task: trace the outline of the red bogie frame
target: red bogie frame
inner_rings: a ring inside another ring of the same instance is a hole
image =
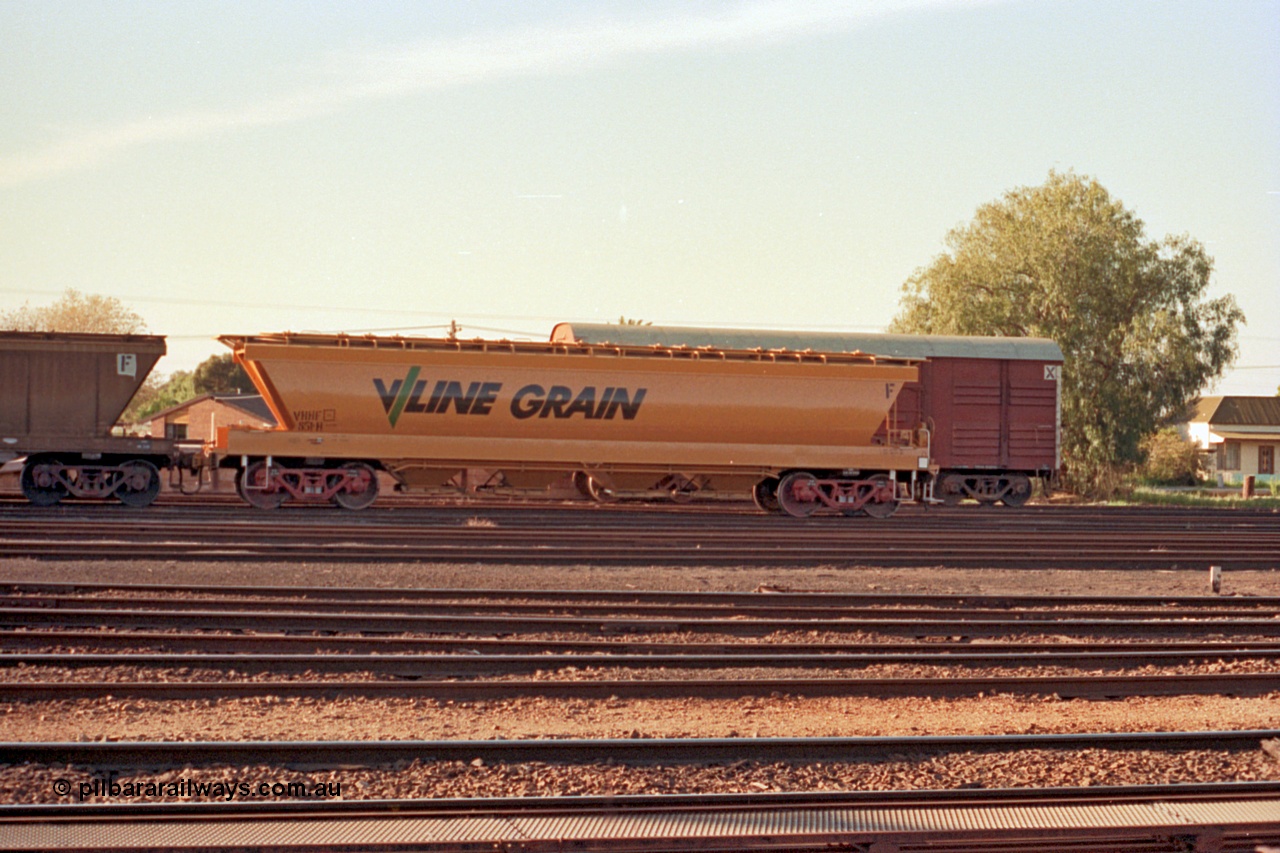
[[[66,497],[98,499],[114,497],[127,506],[144,509],[154,501],[161,489],[160,467],[170,464],[167,458],[137,458],[117,459],[105,458],[88,461],[77,458],[77,454],[35,454],[27,458],[20,475],[20,489],[31,504],[38,506],[54,506]]]
[[[833,476],[820,476],[805,472],[792,472],[783,476],[777,486],[774,498],[781,512],[794,517],[806,517],[823,507],[834,509],[845,515],[865,514],[878,518],[886,518],[896,511],[899,501],[897,484],[891,475],[879,474],[860,478]]]
[[[309,467],[269,459],[246,462],[237,474],[236,483],[237,491],[246,502],[259,509],[274,509],[289,499],[314,503],[331,503],[346,509],[362,509],[373,503],[378,493],[377,473],[370,464],[362,462],[346,462],[336,467]]]

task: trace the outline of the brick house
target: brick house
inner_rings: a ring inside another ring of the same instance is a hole
[[[241,425],[259,428],[273,428],[277,424],[260,394],[204,394],[155,414],[138,424],[143,432],[147,432],[153,437],[195,442],[211,440],[215,426]]]
[[[1260,484],[1276,479],[1276,464],[1280,449],[1280,397],[1211,396],[1200,398],[1195,404],[1188,420],[1179,426],[1180,432],[1196,443],[1206,455],[1206,469],[1212,478],[1223,484],[1238,484],[1247,476],[1254,476]]]

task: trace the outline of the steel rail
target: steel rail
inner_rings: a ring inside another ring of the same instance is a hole
[[[22,667],[77,669],[100,667],[233,669],[257,672],[301,672],[342,673],[353,672],[421,678],[519,674],[566,669],[695,669],[722,670],[740,668],[846,670],[893,664],[936,667],[1014,669],[1103,667],[1113,669],[1243,660],[1280,661],[1280,649],[1259,649],[1243,646],[1232,650],[1212,652],[1148,651],[1138,655],[1124,652],[1052,652],[1025,653],[969,652],[857,653],[805,654],[777,650],[756,655],[668,654],[554,654],[532,655],[473,654],[397,655],[375,654],[195,653],[177,654],[155,653],[0,653],[0,670]]]
[[[1228,782],[1037,788],[954,788],[726,793],[644,794],[494,797],[415,799],[285,800],[262,802],[235,800],[228,802],[171,801],[167,802],[81,802],[70,804],[22,803],[0,804],[0,825],[60,818],[81,819],[89,817],[152,817],[260,815],[374,816],[388,812],[413,817],[468,815],[482,812],[490,815],[579,814],[586,812],[648,812],[673,809],[689,812],[726,808],[751,809],[785,806],[795,808],[838,805],[873,807],[947,805],[988,805],[1114,804],[1152,801],[1246,801],[1280,796],[1280,781]]]
[[[700,511],[687,507],[654,510],[633,506],[560,505],[525,508],[485,504],[423,508],[392,505],[371,507],[358,513],[342,512],[331,507],[286,507],[268,512],[243,506],[228,508],[188,506],[166,510],[153,508],[141,515],[114,504],[64,504],[56,509],[0,505],[0,512],[16,530],[39,530],[43,522],[123,527],[138,522],[151,528],[193,517],[217,530],[258,526],[307,526],[325,522],[350,528],[412,525],[422,527],[461,528],[481,518],[493,525],[487,531],[535,530],[554,518],[559,529],[585,531],[602,528],[649,530],[655,527],[694,531],[713,525],[746,530],[768,528],[789,531],[806,528],[881,530],[898,526],[922,530],[1017,529],[1062,533],[1080,529],[1127,530],[1140,523],[1141,529],[1194,534],[1233,529],[1268,531],[1277,510],[1218,509],[1142,510],[1130,507],[1097,507],[1073,510],[1065,506],[1011,512],[905,508],[892,519],[856,519],[818,515],[803,520],[716,507]]]
[[[713,591],[638,590],[363,587],[353,586],[329,587],[155,583],[130,584],[80,581],[24,581],[0,579],[0,591],[10,595],[63,595],[91,593],[204,596],[246,596],[342,602],[375,602],[392,601],[404,604],[439,601],[511,599],[528,602],[587,602],[671,604],[708,602],[726,605],[752,605],[775,602],[804,605],[864,606],[931,606],[1007,608],[1018,607],[1066,607],[1080,605],[1188,606],[1202,608],[1237,607],[1243,604],[1280,610],[1280,596],[1157,595],[1149,596],[1124,595],[947,593],[900,593],[773,589],[749,592]]]
[[[0,595],[0,607],[48,609],[117,609],[214,610],[227,608],[239,613],[250,611],[359,614],[460,615],[496,614],[500,615],[611,616],[713,617],[764,616],[770,618],[811,619],[832,618],[855,619],[890,617],[926,620],[951,619],[962,621],[1001,618],[1013,621],[1050,622],[1079,618],[1082,613],[1099,620],[1214,619],[1271,618],[1277,611],[1266,605],[1243,607],[1239,605],[1253,602],[1235,599],[1216,607],[1088,608],[1065,604],[1051,608],[1011,608],[895,606],[851,606],[838,603],[801,605],[759,597],[749,604],[733,603],[555,602],[524,603],[515,595],[501,596],[508,600],[428,602],[294,600],[278,598],[222,597],[180,598],[131,594],[108,597],[68,594],[60,595]]]
[[[538,761],[565,764],[601,763],[607,760],[652,764],[715,764],[745,760],[761,762],[859,762],[896,755],[915,756],[960,753],[1006,753],[1032,750],[1185,751],[1250,751],[1259,749],[1262,741],[1280,737],[1280,729],[1231,731],[968,735],[889,737],[550,739],[507,740],[273,741],[138,741],[48,742],[22,741],[0,743],[0,752],[15,762],[82,765],[138,769],[230,764],[283,764],[294,768],[390,764],[402,761],[445,762],[483,760],[487,765]]]
[[[6,698],[16,701],[124,697],[166,700],[257,697],[266,695],[290,697],[370,696],[429,697],[439,699],[501,699],[525,696],[552,698],[738,698],[778,693],[796,696],[835,696],[960,698],[997,693],[1020,695],[1056,695],[1063,698],[1107,698],[1149,696],[1196,695],[1258,696],[1280,691],[1280,673],[1160,675],[984,676],[980,677],[904,678],[601,679],[581,680],[551,679],[445,680],[402,679],[372,680],[251,680],[123,681],[9,681],[2,684]]]
[[[1247,523],[1231,523],[1226,516],[1208,514],[1176,516],[1180,520],[1111,533],[1096,521],[1060,524],[1040,513],[1021,521],[1012,514],[993,523],[977,513],[937,526],[923,513],[872,525],[837,519],[788,520],[758,517],[705,514],[649,513],[622,524],[623,512],[526,512],[527,522],[468,527],[456,509],[435,514],[448,523],[413,524],[414,513],[389,510],[357,520],[309,511],[224,523],[215,520],[183,525],[107,515],[99,508],[89,521],[45,515],[0,516],[0,556],[60,556],[66,558],[136,557],[226,559],[250,557],[334,560],[361,557],[406,560],[475,560],[504,562],[633,564],[637,562],[717,564],[809,564],[814,562],[902,565],[1020,565],[1162,567],[1229,563],[1233,567],[1274,568],[1280,551],[1280,533],[1259,514],[1249,514]],[[1110,518],[1139,522],[1145,516],[1121,513]]]
[[[79,630],[13,630],[0,628],[0,648],[45,648],[67,645],[90,648],[137,649],[152,647],[176,654],[180,649],[205,653],[286,653],[290,647],[357,654],[356,649],[379,652],[377,656],[430,652],[467,656],[509,654],[542,657],[577,654],[598,662],[610,655],[656,656],[661,655],[707,655],[736,656],[872,654],[937,656],[986,654],[1067,655],[1078,653],[1113,653],[1137,660],[1149,653],[1185,654],[1190,658],[1213,658],[1252,651],[1269,653],[1280,652],[1280,643],[1262,641],[1074,642],[865,642],[818,643],[814,642],[677,642],[618,639],[606,640],[527,640],[487,637],[425,637],[258,633]]]
[[[389,544],[345,540],[321,545],[310,535],[302,541],[255,543],[242,540],[221,544],[170,535],[161,542],[141,543],[135,538],[92,542],[70,532],[71,540],[58,543],[30,542],[8,538],[0,542],[0,558],[161,560],[240,561],[251,559],[268,561],[349,562],[357,560],[540,565],[695,565],[718,566],[759,565],[784,566],[829,565],[1034,569],[1196,569],[1225,564],[1234,569],[1275,569],[1280,544],[1208,542],[1197,548],[1139,545],[1124,547],[1097,542],[1082,548],[1078,540],[1051,547],[1033,541],[1021,546],[994,547],[989,540],[976,546],[908,544],[781,542],[772,539],[758,542],[671,544],[648,547],[632,545],[627,537],[605,538],[592,545],[572,547],[526,541],[508,546],[488,542],[434,543],[421,536]]]
[[[962,526],[935,526],[909,520],[899,524],[841,519],[780,520],[759,518],[748,524],[718,524],[716,519],[702,517],[699,524],[666,524],[668,519],[649,519],[649,525],[613,524],[610,519],[588,525],[576,524],[562,515],[537,522],[470,524],[465,520],[446,519],[443,523],[413,525],[409,519],[370,518],[360,521],[315,514],[279,523],[274,515],[231,521],[202,521],[198,530],[183,531],[188,535],[196,533],[213,542],[251,534],[265,540],[288,539],[298,531],[324,526],[332,538],[361,535],[370,538],[401,536],[410,527],[431,535],[465,537],[479,534],[499,540],[522,540],[544,531],[551,520],[562,522],[554,527],[557,534],[570,539],[591,540],[603,534],[625,533],[641,540],[696,537],[720,530],[758,534],[781,540],[810,538],[819,529],[826,535],[852,539],[868,538],[874,540],[899,537],[906,530],[924,534],[957,534],[976,541],[993,530],[1005,532],[1024,532],[1046,542],[1064,543],[1084,530],[1086,525],[1001,524],[991,525],[978,522]],[[137,519],[77,519],[59,516],[28,520],[2,516],[7,534],[32,537],[41,540],[53,538],[63,528],[87,536],[109,536],[125,530],[145,539],[174,535],[174,520]],[[1094,535],[1111,534],[1127,542],[1141,542],[1156,534],[1162,539],[1199,543],[1229,532],[1246,532],[1270,542],[1278,537],[1275,531],[1261,525],[1175,525],[1116,529],[1093,529]]]
[[[144,514],[148,521],[195,517],[241,523],[305,524],[317,517],[343,520],[344,524],[372,524],[388,518],[415,523],[458,524],[478,514],[510,524],[540,525],[550,518],[559,518],[563,525],[597,526],[602,524],[648,527],[656,518],[673,525],[702,526],[712,517],[718,523],[757,527],[762,520],[782,525],[830,523],[834,528],[863,521],[820,515],[803,521],[763,514],[748,502],[722,501],[679,505],[629,502],[598,504],[582,501],[533,500],[526,502],[472,498],[461,500],[416,500],[397,495],[382,495],[376,505],[357,514],[343,513],[327,505],[290,505],[265,513],[237,501],[192,499],[176,502],[162,497]],[[1186,530],[1200,528],[1269,528],[1278,511],[1270,507],[1197,507],[1032,505],[1013,511],[976,507],[904,506],[893,519],[877,520],[877,525],[912,524],[938,528],[1007,527],[1130,527],[1136,519],[1146,526]],[[62,520],[130,523],[140,518],[133,511],[113,503],[71,500],[63,501],[55,512]],[[50,509],[31,507],[22,497],[0,498],[0,510],[10,519],[37,522],[50,519]]]
[[[55,541],[69,533],[86,538],[109,538],[126,531],[132,540],[161,541],[176,537],[195,538],[210,544],[234,544],[251,539],[266,543],[293,540],[299,532],[319,528],[324,540],[357,538],[373,542],[384,539],[400,540],[410,528],[443,542],[466,542],[481,537],[497,544],[518,546],[547,535],[547,524],[513,526],[452,524],[420,525],[380,522],[353,523],[316,516],[305,519],[307,523],[278,524],[260,520],[229,523],[206,522],[193,529],[176,530],[173,522],[137,521],[133,523],[55,520],[25,522],[4,518],[4,529],[9,539],[28,538],[34,542]],[[703,537],[729,531],[765,542],[791,543],[809,540],[820,530],[824,538],[881,545],[902,541],[905,532],[921,536],[943,534],[956,546],[980,545],[989,540],[992,531],[1024,534],[1039,545],[1090,545],[1079,540],[1080,528],[1047,529],[1042,526],[1001,526],[993,528],[978,524],[958,529],[905,525],[873,527],[868,523],[847,522],[842,526],[804,523],[782,526],[764,518],[748,526],[710,524],[705,522],[695,527],[653,524],[641,527],[600,524],[589,526],[562,525],[552,527],[561,547],[591,545],[604,538],[626,535],[646,547],[668,543],[681,546],[696,542]],[[1234,545],[1274,545],[1280,534],[1266,528],[1170,528],[1159,529],[1093,530],[1094,537],[1109,544],[1136,547],[1177,544],[1186,547],[1214,546],[1229,549]],[[1250,543],[1223,541],[1223,533],[1249,533]]]
[[[723,633],[729,635],[763,635],[780,631],[865,632],[914,636],[994,637],[1040,630],[1066,636],[1123,636],[1227,634],[1264,637],[1280,637],[1280,618],[1188,620],[1184,619],[1128,619],[1072,618],[1057,620],[962,619],[953,617],[930,620],[882,617],[851,619],[774,619],[619,617],[501,616],[332,613],[210,610],[155,611],[84,608],[47,609],[27,607],[0,607],[0,627],[55,625],[63,627],[208,628],[221,630],[448,633],[496,633],[569,632],[592,634],[625,633]]]

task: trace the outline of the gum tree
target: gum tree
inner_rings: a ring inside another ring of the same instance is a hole
[[[19,308],[0,313],[0,329],[19,331],[39,331],[112,334],[140,334],[146,332],[146,324],[142,317],[116,298],[92,294],[84,294],[69,288],[61,297],[48,305],[33,308],[26,304]]]
[[[1051,171],[1043,186],[1017,188],[978,209],[972,221],[948,233],[947,250],[907,279],[892,330],[911,333],[1036,336],[1055,339],[1065,354],[1062,400],[1064,461],[1069,485],[1085,493],[1106,492],[1123,464],[1140,460],[1140,440],[1179,412],[1235,360],[1237,328],[1245,318],[1230,295],[1208,300],[1213,261],[1200,243],[1185,235],[1153,241],[1145,237],[1143,222],[1091,178]]]

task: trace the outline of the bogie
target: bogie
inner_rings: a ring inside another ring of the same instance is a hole
[[[1016,508],[1025,505],[1032,495],[1033,487],[1031,479],[1027,474],[1015,472],[985,473],[971,473],[949,472],[942,475],[937,484],[935,497],[948,506],[957,506],[966,498],[987,506],[999,503],[1007,507]]]

